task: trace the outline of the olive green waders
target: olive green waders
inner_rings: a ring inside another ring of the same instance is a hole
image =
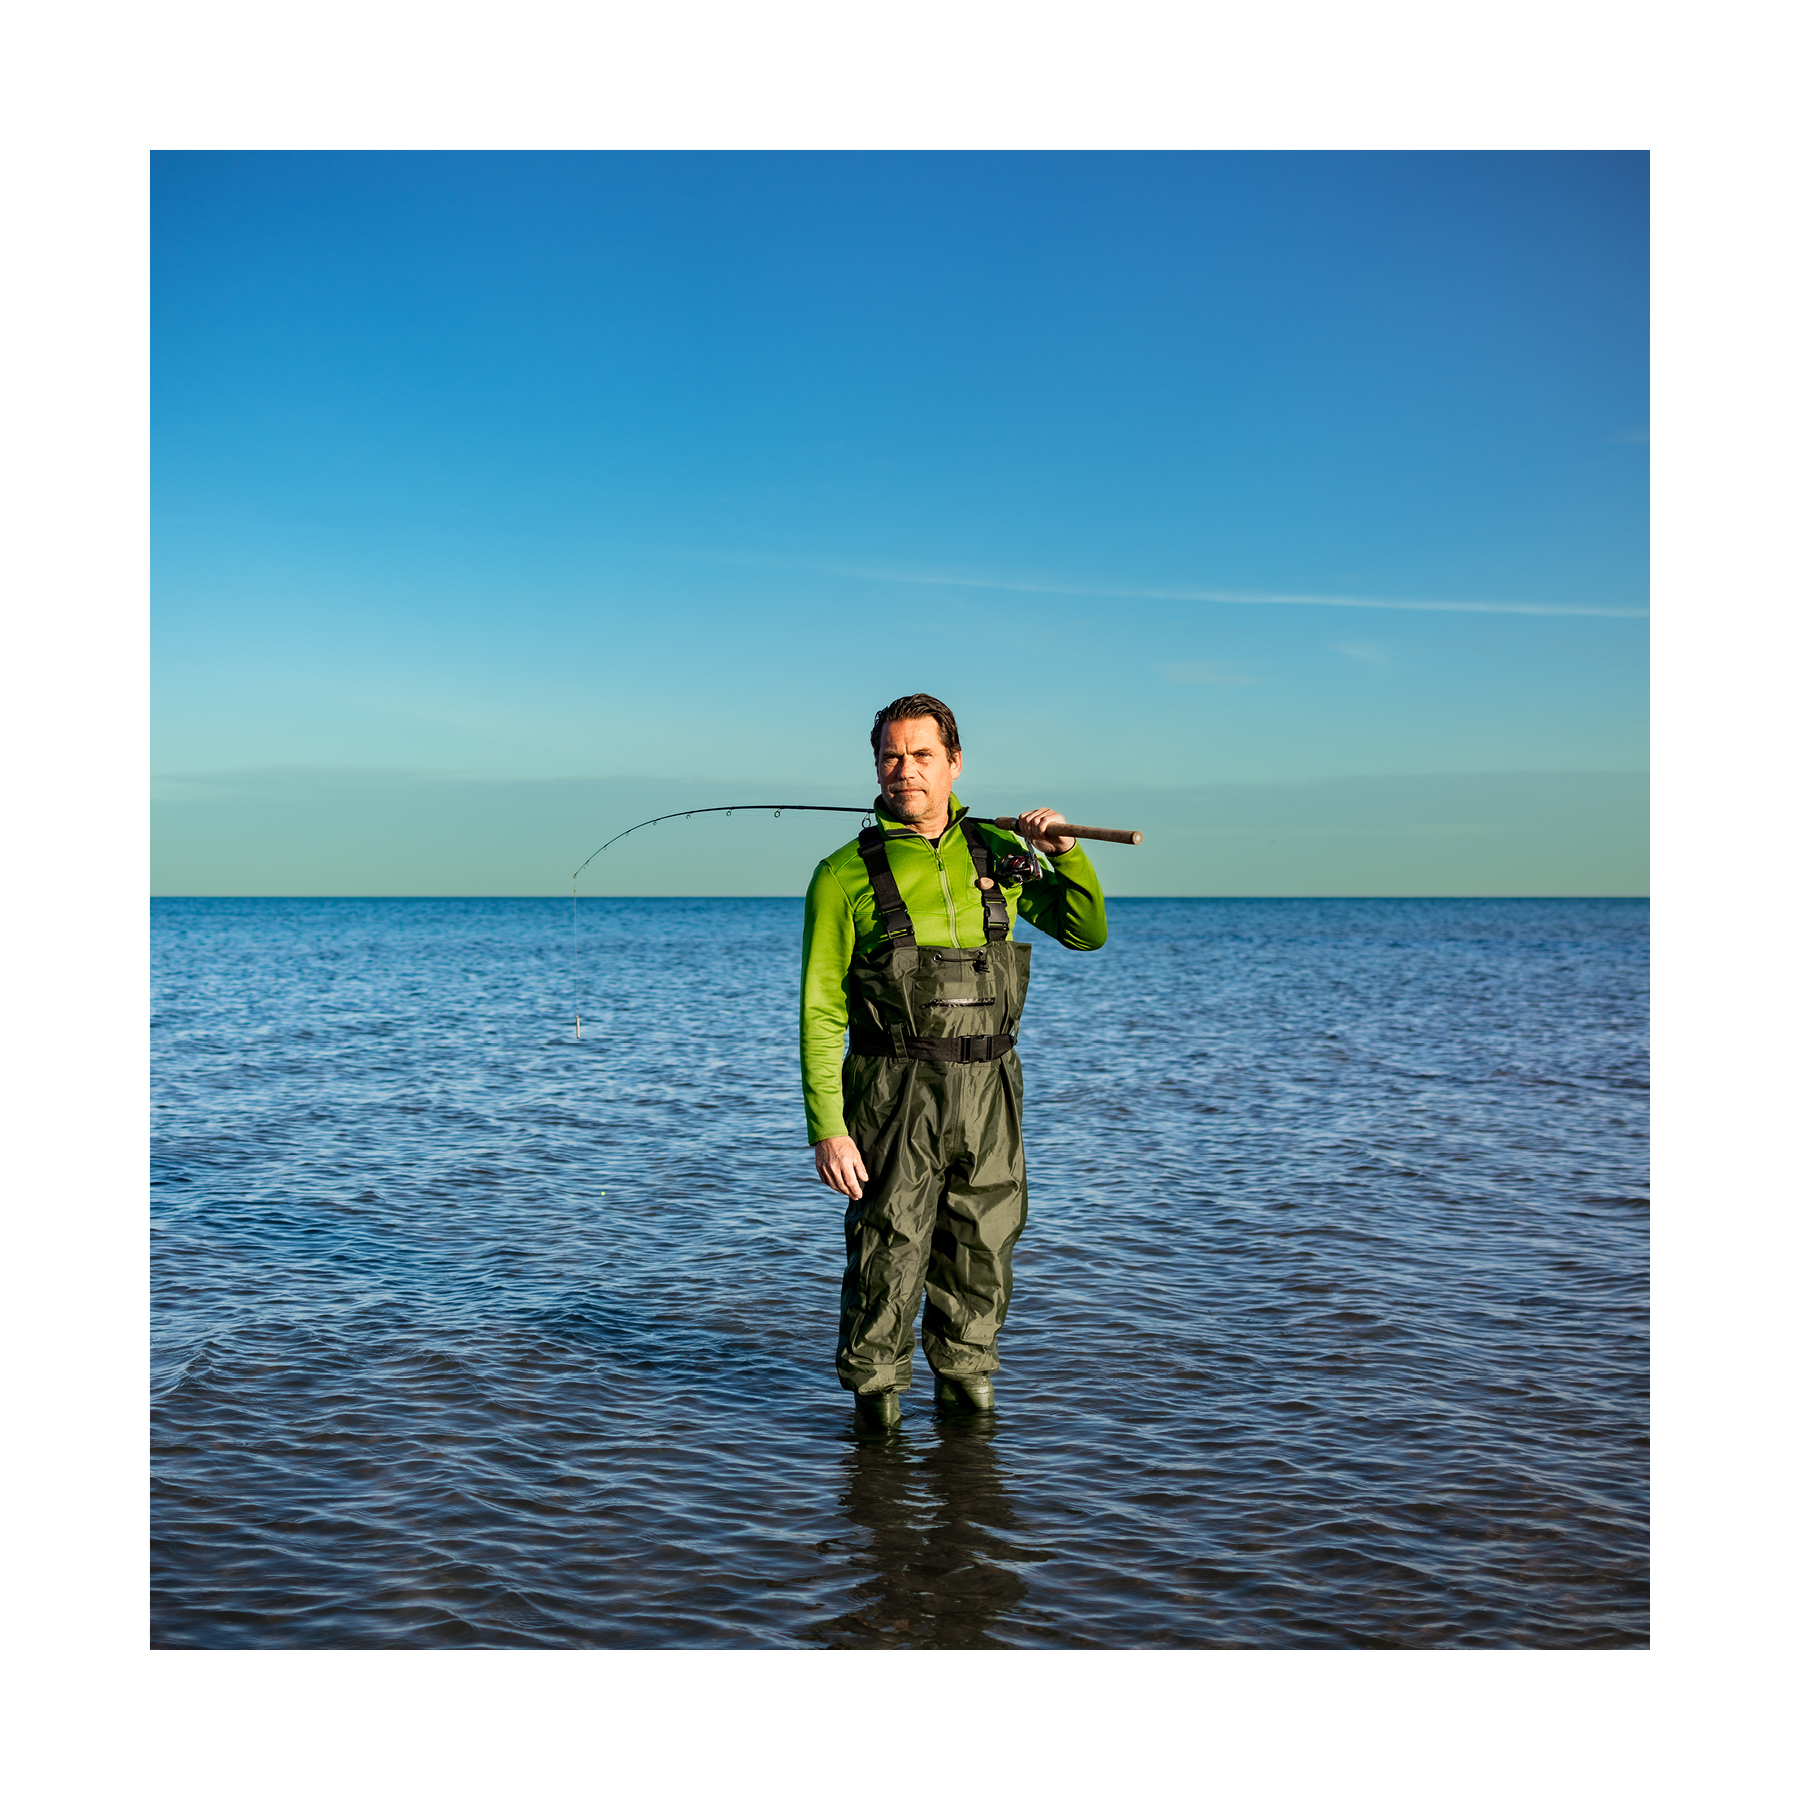
[[[862,1395],[910,1386],[915,1317],[924,1296],[923,1343],[933,1371],[955,1379],[992,1371],[999,1365],[994,1340],[1004,1321],[1012,1288],[1011,1254],[1026,1221],[1027,1193],[1022,1134],[1022,1075],[1014,1047],[1029,976],[1030,946],[1011,942],[1005,902],[997,885],[984,889],[985,944],[978,948],[919,948],[877,826],[858,836],[885,932],[878,947],[855,955],[849,966],[850,1042],[843,1073],[846,1125],[871,1176],[845,1216],[847,1258],[836,1366],[842,1386]],[[988,848],[973,823],[961,820],[978,878],[992,878]]]

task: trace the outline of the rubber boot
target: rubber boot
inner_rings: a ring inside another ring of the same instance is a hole
[[[889,1388],[873,1392],[855,1394],[855,1404],[859,1420],[880,1430],[892,1430],[900,1426],[902,1415],[897,1390]]]
[[[955,1379],[938,1373],[935,1378],[935,1399],[939,1405],[954,1409],[981,1412],[992,1412],[995,1404],[994,1393],[990,1377],[984,1373],[977,1373]]]

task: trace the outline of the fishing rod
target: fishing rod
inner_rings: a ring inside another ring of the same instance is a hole
[[[854,808],[793,803],[779,805],[758,803],[679,810],[642,821],[607,840],[575,871],[572,879],[576,879],[599,854],[635,831],[675,818],[691,818],[700,814],[723,813],[728,816],[739,810],[769,810],[779,817],[783,811],[821,811],[857,814],[872,822],[874,809],[868,806]],[[1050,835],[1132,844],[1141,844],[1143,834],[1139,831],[1081,826],[1059,821]],[[972,823],[991,823],[1004,830],[1017,831],[1019,824],[1017,816],[997,816],[989,818],[969,815]]]
[[[737,811],[770,811],[778,818],[784,811],[818,811],[859,814],[867,823],[873,823],[873,806],[855,808],[797,803],[751,803],[747,804],[683,809],[642,821],[608,839],[579,866],[572,876],[572,961],[578,970],[578,883],[581,873],[603,852],[632,833],[671,819],[721,813],[729,816]],[[1131,844],[1142,843],[1141,831],[1081,826],[1059,821],[1047,835]],[[997,816],[989,818],[967,815],[971,823],[990,823],[1003,830],[1018,831],[1018,816]],[[582,1039],[578,998],[575,1013],[575,1037]]]
[[[638,830],[674,818],[691,818],[699,814],[724,813],[728,816],[738,810],[770,810],[778,817],[782,812],[804,810],[855,813],[872,820],[872,810],[869,806],[856,808],[794,804],[746,804],[727,807],[704,807],[673,812],[642,821],[609,839],[596,850],[574,873],[572,880],[578,880],[579,876],[594,859],[616,842]]]

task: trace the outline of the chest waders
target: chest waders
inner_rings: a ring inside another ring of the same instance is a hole
[[[849,966],[850,1044],[843,1074],[846,1125],[870,1174],[862,1199],[848,1203],[837,1369],[841,1385],[861,1395],[910,1386],[915,1319],[924,1296],[923,1344],[933,1371],[956,1380],[998,1367],[995,1342],[1012,1294],[1012,1250],[1026,1222],[1027,1194],[1022,1131],[1022,1075],[1014,1047],[1029,976],[1030,946],[1010,941],[1007,909],[998,885],[984,889],[984,944],[977,948],[921,948],[891,870],[882,831],[876,826],[858,836],[885,934],[873,951],[855,953]],[[990,852],[975,825],[960,822],[978,877],[991,877]]]

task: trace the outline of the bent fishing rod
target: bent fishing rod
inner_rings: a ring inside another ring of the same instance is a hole
[[[683,809],[642,821],[607,840],[575,871],[572,880],[578,880],[579,876],[596,857],[617,842],[636,831],[675,818],[689,819],[702,814],[760,810],[771,811],[777,818],[785,811],[820,811],[857,814],[873,822],[872,807],[849,807],[802,804],[758,804]],[[1131,844],[1142,843],[1142,831],[1082,826],[1059,821],[1048,835]],[[971,823],[990,823],[1003,830],[1017,831],[1017,816],[982,817],[968,814]]]
[[[604,851],[634,832],[672,819],[722,813],[729,816],[738,811],[770,811],[777,817],[787,811],[819,811],[856,814],[873,824],[873,808],[794,804],[753,803],[739,805],[682,809],[639,822],[607,840],[579,866],[572,876],[572,956],[578,965],[578,883],[581,873]],[[1142,831],[1092,827],[1059,822],[1046,835],[1134,845],[1142,843]],[[967,814],[971,823],[990,824],[1007,831],[1018,831],[1018,816],[981,817]],[[578,1000],[575,1015],[575,1037],[582,1038]]]

